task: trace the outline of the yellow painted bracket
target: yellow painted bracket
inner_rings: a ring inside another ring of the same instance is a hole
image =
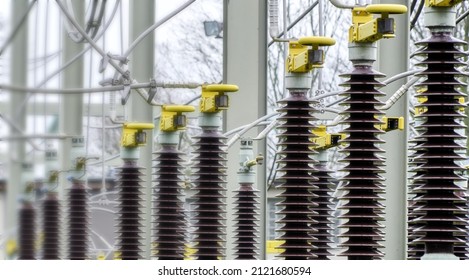
[[[163,105],[161,114],[160,119],[159,127],[161,131],[168,131],[168,132],[185,129],[186,125],[186,116],[182,114],[188,112],[192,112],[195,110],[194,106],[184,105]]]
[[[330,46],[334,45],[336,41],[332,38],[319,36],[311,36],[309,37],[303,37],[296,41],[291,41],[289,44],[289,53],[286,64],[288,72],[293,73],[306,73],[310,71],[315,68],[321,68],[324,62],[324,55],[323,51],[318,48],[321,46]]]
[[[458,4],[463,2],[465,0],[425,0],[425,6],[428,7],[452,7]]]
[[[376,125],[376,127],[386,132],[392,131],[395,130],[403,130],[405,125],[404,118],[405,117],[386,117],[386,116],[382,118],[382,122],[384,123]]]
[[[395,37],[394,30],[395,32],[395,27],[394,20],[388,16],[391,14],[401,14],[407,12],[407,7],[403,5],[389,4],[375,4],[362,7],[355,7],[352,11],[352,25],[349,31],[349,42],[374,42],[384,38],[391,38]],[[374,18],[372,14],[378,14],[382,16],[378,18]]]
[[[154,128],[154,125],[151,123],[124,123],[123,128],[121,139],[121,147],[133,147],[144,146],[146,143],[146,134],[143,130],[150,130]]]
[[[269,254],[274,254],[281,253],[285,251],[284,249],[279,249],[278,247],[282,245],[285,241],[283,240],[267,240],[266,243],[266,253]]]
[[[345,138],[345,134],[337,133],[328,133],[326,129],[326,126],[322,125],[317,127],[312,131],[312,132],[314,136],[311,140],[315,145],[311,148],[317,150],[325,150],[339,145],[339,141]]]
[[[238,86],[234,85],[226,84],[213,84],[209,85],[202,85],[202,92],[200,102],[200,111],[203,113],[216,113],[226,109],[229,107],[229,97],[224,93],[231,92],[235,92],[239,90]]]

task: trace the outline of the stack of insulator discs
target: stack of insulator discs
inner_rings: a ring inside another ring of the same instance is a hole
[[[380,259],[384,256],[381,250],[384,237],[383,226],[381,222],[384,218],[384,206],[380,201],[384,199],[381,195],[385,191],[383,184],[384,179],[381,175],[384,171],[384,160],[381,154],[385,152],[379,146],[383,142],[379,136],[384,131],[374,126],[382,124],[378,117],[384,114],[377,108],[384,105],[376,98],[385,94],[375,89],[383,85],[374,78],[384,76],[367,65],[356,65],[352,72],[342,76],[350,78],[342,85],[350,88],[341,94],[347,98],[342,104],[348,107],[341,113],[347,117],[343,122],[347,127],[343,132],[348,135],[343,142],[347,144],[341,151],[345,157],[341,160],[347,165],[341,170],[347,174],[341,179],[344,183],[341,189],[345,195],[340,197],[342,214],[338,217],[343,221],[340,226],[342,233],[338,236],[344,239],[339,246],[346,249],[338,256],[344,256],[351,260],[359,259],[364,260]]]
[[[407,253],[407,260],[417,260],[421,258],[425,252],[425,248],[424,244],[417,244],[413,242],[416,237],[415,230],[421,226],[421,224],[414,222],[411,223],[409,222],[415,219],[415,204],[413,198],[416,193],[414,189],[419,185],[414,183],[413,179],[422,175],[422,172],[417,171],[419,166],[423,161],[418,157],[424,151],[414,148],[423,143],[421,141],[417,141],[411,140],[412,147],[409,149],[413,152],[409,156],[410,160],[409,165],[409,172],[413,173],[413,176],[409,179],[410,182],[408,186],[410,196],[408,200],[408,205],[407,209],[408,217],[407,216],[408,224],[408,231],[407,240],[408,244]]]
[[[181,170],[181,154],[183,153],[178,151],[176,145],[163,144],[161,149],[155,153],[155,159],[154,172],[155,178],[153,212],[154,219],[153,222],[155,251],[154,256],[161,260],[180,260],[184,259],[185,246],[186,218],[183,200],[183,186]]]
[[[332,238],[332,213],[333,209],[331,207],[333,204],[331,195],[332,179],[330,175],[330,171],[327,167],[325,162],[322,162],[316,166],[317,170],[314,174],[318,179],[314,184],[319,188],[312,191],[316,197],[313,198],[313,202],[317,203],[318,207],[313,207],[313,210],[318,213],[314,218],[318,222],[314,227],[318,232],[313,233],[313,237],[318,240],[312,243],[318,248],[312,250],[315,255],[317,255],[317,260],[328,260],[332,254],[330,244],[333,243]]]
[[[58,198],[58,194],[54,192],[49,192],[43,202],[43,231],[44,235],[43,250],[43,259],[48,260],[55,260],[60,259],[60,204]]]
[[[259,200],[258,190],[253,187],[253,184],[240,184],[240,188],[235,193],[235,222],[235,259],[258,259],[259,255],[257,246],[259,235],[258,221],[259,217]]]
[[[141,247],[144,245],[142,239],[143,234],[144,234],[141,223],[142,219],[141,217],[144,213],[142,209],[144,200],[144,189],[142,185],[143,180],[140,178],[145,174],[142,172],[144,168],[137,166],[137,162],[132,160],[125,160],[123,166],[119,168],[118,189],[119,212],[117,229],[118,227],[118,251],[120,252],[122,260],[132,260],[143,259],[142,255],[143,251]]]
[[[278,117],[279,125],[279,133],[278,154],[280,158],[277,162],[279,167],[277,171],[280,176],[277,180],[282,183],[276,187],[282,191],[278,196],[281,200],[277,205],[281,210],[277,213],[280,217],[276,222],[281,225],[278,230],[282,235],[277,239],[284,242],[276,248],[283,251],[277,256],[286,260],[304,260],[318,258],[312,251],[318,248],[313,247],[313,242],[317,241],[313,236],[317,222],[312,218],[318,214],[313,209],[319,206],[312,200],[317,196],[312,192],[318,188],[313,183],[318,180],[312,174],[316,171],[313,165],[316,161],[311,157],[318,152],[311,149],[313,144],[310,140],[312,136],[311,132],[314,128],[312,122],[316,119],[312,116],[315,111],[310,100],[306,96],[306,91],[290,91],[290,96],[283,100],[279,101],[280,109],[277,110],[282,114]]]
[[[203,133],[195,137],[196,141],[195,160],[195,176],[193,189],[197,192],[195,195],[193,224],[195,238],[193,239],[195,252],[192,257],[201,260],[212,260],[223,259],[225,256],[225,234],[226,227],[225,223],[226,203],[226,184],[225,180],[226,164],[226,146],[225,142],[226,138],[216,129],[203,129]]]
[[[23,201],[19,213],[19,254],[18,259],[23,260],[35,260],[35,238],[36,240],[35,231],[35,222],[36,212],[31,202],[27,201]]]
[[[68,204],[69,202],[69,215],[68,219],[69,225],[69,234],[68,238],[69,248],[69,259],[74,260],[83,260],[87,258],[89,235],[89,214],[87,200],[87,192],[83,183],[79,182],[74,182],[69,191]]]
[[[465,85],[456,79],[463,74],[456,68],[465,64],[459,58],[466,55],[455,47],[466,44],[466,43],[452,37],[450,32],[432,32],[432,36],[417,44],[424,47],[418,54],[425,58],[419,65],[427,68],[418,74],[427,78],[417,86],[422,87],[422,92],[417,94],[423,101],[416,108],[423,112],[415,118],[420,121],[417,127],[418,135],[415,140],[420,142],[415,148],[418,152],[419,164],[413,179],[415,197],[411,200],[414,206],[410,225],[414,227],[411,246],[424,245],[425,253],[453,254],[460,258],[465,259],[467,253],[468,227],[467,187],[465,183],[466,179],[462,175],[464,169],[460,162],[466,158],[466,138],[463,134],[465,127],[462,120],[466,117],[460,99],[467,95],[458,90]]]

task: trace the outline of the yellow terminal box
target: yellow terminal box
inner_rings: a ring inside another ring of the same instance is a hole
[[[407,7],[403,5],[387,4],[376,4],[363,7],[355,7],[352,11],[352,22],[353,24],[349,30],[349,38],[350,42],[374,42],[384,38],[395,38],[395,26],[394,19],[389,17],[390,14],[401,14],[407,12]],[[382,16],[379,18],[374,18],[372,14],[378,14]]]
[[[222,84],[213,84],[211,85],[206,85],[202,86],[202,91],[200,103],[200,111],[203,113],[216,113],[229,107],[229,97],[224,93],[231,92],[235,92],[239,90],[238,86],[234,85]]]
[[[121,139],[121,147],[133,147],[144,146],[147,141],[146,132],[143,130],[150,130],[154,128],[154,125],[151,123],[124,123],[123,128]]]
[[[188,112],[192,112],[196,110],[193,106],[183,105],[163,105],[160,119],[159,128],[162,131],[175,131],[185,129],[186,125],[186,116],[182,113]]]
[[[345,134],[337,133],[329,133],[326,131],[326,127],[325,125],[321,125],[314,129],[313,132],[314,137],[311,139],[315,146],[311,147],[316,150],[323,150],[331,148],[339,145],[339,141],[345,138]]]
[[[287,59],[287,71],[291,73],[306,73],[310,71],[315,68],[321,68],[324,62],[324,51],[319,49],[320,46],[330,46],[335,44],[335,40],[328,37],[313,36],[311,37],[303,37],[296,41],[291,41],[289,44],[289,53]]]

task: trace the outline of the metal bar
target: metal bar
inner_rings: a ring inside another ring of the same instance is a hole
[[[83,135],[83,94],[70,95],[62,96],[59,108],[59,130],[62,135],[78,136]],[[63,71],[61,84],[63,88],[80,87],[84,87],[84,60],[80,59]],[[73,157],[72,159],[70,151],[72,150],[72,139],[68,138],[59,143],[59,155],[60,169],[65,170],[71,170]],[[84,44],[77,44],[67,36],[63,36],[62,43],[63,48],[62,61],[68,61],[84,49]],[[70,175],[66,172],[61,172],[59,176],[58,189],[58,197],[59,201],[63,201],[66,196],[66,190],[70,184],[66,177]],[[83,25],[85,20],[85,1],[74,1],[72,2],[78,24]],[[60,248],[60,255],[65,257],[65,245]],[[63,26],[63,32],[67,32],[64,24]],[[69,229],[65,228],[64,233]]]
[[[232,96],[230,101],[232,110],[227,110],[224,120],[225,131],[233,129],[258,119],[266,115],[266,69],[267,33],[267,0],[255,1],[248,0],[232,1],[224,0],[224,83],[239,85],[240,91]],[[233,259],[234,250],[232,233],[234,229],[232,202],[234,202],[233,196],[237,186],[237,176],[238,166],[231,164],[228,168],[227,186],[228,191],[227,224],[227,246],[227,259]],[[260,191],[260,236],[259,240],[260,258],[265,258],[266,193],[265,168],[260,166],[257,170],[257,185]],[[238,162],[239,143],[235,143],[228,151],[228,162]],[[254,143],[254,154],[266,154],[265,140]],[[245,134],[249,137],[254,137],[263,129],[258,127]],[[247,41],[251,42],[248,49],[242,44]],[[242,114],[235,108],[244,108]]]
[[[407,136],[407,131],[400,131],[398,132],[386,133],[382,138],[387,142],[382,146],[386,153],[386,172],[385,174],[387,187],[385,196],[386,200],[385,220],[386,233],[384,246],[385,259],[405,259],[406,253],[406,228],[407,178]],[[395,18],[396,30],[397,36],[392,40],[386,41],[386,44],[380,44],[379,56],[378,60],[379,66],[379,71],[386,74],[387,76],[391,76],[408,71],[408,59],[409,55],[408,48],[401,46],[408,46],[409,38],[409,15],[407,14]],[[408,98],[402,98],[387,111],[387,115],[392,116],[403,116],[407,121],[408,111]],[[387,94],[386,99],[388,99],[407,81],[403,79],[386,87],[384,90]],[[381,0],[382,4],[390,3],[408,5],[408,0],[391,1],[387,0]]]
[[[9,156],[8,160],[9,174],[7,183],[6,226],[6,230],[8,231],[16,227],[18,223],[18,219],[17,210],[18,206],[17,202],[19,193],[21,189],[20,187],[22,170],[21,164],[25,157],[25,141],[18,141],[10,142],[9,147]],[[21,85],[27,85],[28,61],[28,21],[27,18],[12,40],[11,62],[11,83]],[[10,116],[14,116],[15,111],[27,96],[24,92],[10,92]],[[12,15],[18,15],[25,14],[28,9],[29,0],[21,0],[12,2]],[[14,129],[10,130],[10,136],[16,136],[22,134],[17,130],[24,131],[26,127],[26,112],[15,118],[15,123],[18,130]],[[14,235],[6,237],[8,240],[15,238],[14,232],[10,232]]]
[[[0,54],[1,56],[8,46],[14,39],[23,25],[23,24],[27,23],[27,20],[30,12],[34,6],[36,4],[37,0],[33,0],[29,5],[27,9],[22,17],[19,22],[17,22],[15,26],[12,30],[12,31],[7,38],[4,43],[0,50]]]
[[[132,52],[130,68],[134,78],[138,80],[147,80],[149,76],[153,78],[154,53],[154,44],[155,38],[154,33],[149,33],[142,42],[135,47],[134,52]],[[152,153],[153,141],[149,141],[145,147],[141,147],[139,165],[146,168],[144,179],[145,183],[141,184],[145,187],[146,200],[145,229],[145,249],[144,258],[150,259],[151,247],[150,241],[151,239],[150,231],[151,227],[151,189]],[[155,0],[141,0],[139,1],[131,1],[130,6],[130,40],[134,41],[150,26],[154,23],[155,17]],[[138,96],[132,95],[130,101],[130,121],[153,122],[153,109],[143,99]]]
[[[313,10],[313,8],[317,6],[319,2],[320,1],[316,1],[309,7],[293,21],[288,25],[287,30],[288,31],[292,28],[301,20]],[[277,41],[273,40],[268,43],[268,47],[269,47],[275,42]],[[278,36],[279,38],[282,37],[285,31],[281,31]]]

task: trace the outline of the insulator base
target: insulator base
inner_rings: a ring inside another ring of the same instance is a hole
[[[35,241],[36,237],[35,224],[36,212],[33,206],[30,202],[23,202],[20,210],[19,211],[19,252],[18,259],[23,260],[32,260],[36,259],[35,252]]]
[[[144,232],[141,217],[144,213],[142,209],[144,201],[143,197],[144,195],[142,184],[143,180],[140,178],[145,174],[141,171],[145,169],[137,166],[137,162],[132,160],[126,160],[121,168],[119,168],[118,188],[119,214],[117,227],[118,229],[118,251],[120,252],[122,260],[132,260],[143,259],[143,250],[141,247],[144,245],[142,239]]]
[[[312,156],[317,153],[311,149],[313,144],[310,140],[313,127],[312,122],[316,119],[312,116],[315,111],[310,100],[306,96],[306,91],[291,91],[289,97],[279,102],[280,107],[278,110],[281,114],[277,120],[281,123],[278,127],[279,131],[278,153],[280,157],[277,162],[279,167],[277,171],[280,175],[277,188],[283,191],[277,196],[282,200],[277,205],[281,210],[277,213],[280,218],[275,222],[282,226],[277,230],[282,234],[278,239],[284,241],[277,249],[284,251],[277,256],[286,260],[304,260],[318,258],[313,252],[316,248],[313,244],[316,240],[312,235],[317,232],[314,228],[317,223],[313,218],[319,214],[313,210],[319,204],[312,202],[316,195],[312,192],[318,188],[313,184],[318,179],[311,175],[316,171],[312,164],[316,163]]]
[[[226,138],[217,130],[212,130],[204,129],[201,135],[195,137],[196,141],[195,174],[194,185],[193,189],[197,192],[194,196],[195,201],[193,204],[195,208],[192,226],[195,228],[194,233],[195,237],[192,241],[194,245],[195,252],[192,257],[199,260],[216,260],[225,258],[225,219],[226,207],[225,203],[226,197],[225,177],[226,163]]]
[[[355,65],[352,72],[341,76],[350,78],[342,85],[350,88],[341,94],[347,98],[342,104],[347,107],[342,113],[345,117],[343,123],[347,126],[343,132],[348,136],[342,141],[347,145],[340,151],[345,157],[340,161],[346,164],[342,171],[347,174],[341,179],[343,183],[342,188],[344,194],[340,198],[340,204],[339,209],[343,212],[338,218],[344,222],[338,227],[342,230],[339,236],[343,240],[339,246],[346,249],[338,255],[346,257],[350,260],[366,260],[381,259],[384,255],[382,251],[384,236],[381,222],[384,218],[384,207],[380,202],[384,198],[380,195],[384,193],[383,178],[380,174],[384,172],[384,159],[380,154],[385,152],[378,146],[383,142],[378,136],[384,132],[375,126],[382,122],[377,118],[383,114],[378,108],[384,104],[376,98],[385,95],[375,88],[383,85],[375,79],[384,75],[372,70],[371,65]]]
[[[175,145],[163,144],[161,150],[155,153],[154,178],[153,215],[153,243],[155,247],[154,257],[161,260],[183,260],[185,251],[186,231],[186,218],[183,199],[184,197],[182,175],[181,171],[182,153],[178,151]]]

